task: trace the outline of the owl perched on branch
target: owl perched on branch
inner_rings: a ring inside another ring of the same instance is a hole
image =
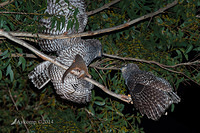
[[[91,90],[93,87],[93,85],[83,79],[79,78],[75,75],[69,73],[65,76],[64,74],[66,70],[55,65],[48,61],[46,61],[35,67],[35,69],[28,75],[36,88],[40,89],[45,86],[50,80],[53,84],[57,94],[61,96],[61,98],[78,103],[85,103],[91,101]],[[51,52],[56,51],[57,53],[57,57],[55,57],[55,60],[69,67],[71,66],[75,59],[76,55],[80,55],[80,59],[81,57],[83,62],[84,63],[80,64],[73,63],[76,65],[80,65],[84,64],[87,66],[97,57],[101,57],[102,53],[101,44],[98,40],[94,39],[88,39],[84,40],[80,38],[71,38],[67,39],[55,39],[51,40],[43,39],[39,40],[39,44],[41,48],[45,51]],[[60,25],[61,30],[56,30],[56,25],[51,29],[52,22],[51,21],[51,17],[45,18],[40,21],[46,29],[42,32],[50,35],[71,34],[78,33],[83,31],[87,23],[87,15],[85,11],[85,5],[83,0],[69,0],[66,2],[63,0],[56,2],[58,0],[47,0],[47,8],[45,12],[51,15],[55,15],[59,17],[59,15],[65,16],[65,25]],[[76,11],[75,19],[79,22],[79,27],[77,31],[75,26],[67,30],[68,23],[73,15],[73,18]],[[80,68],[86,68],[84,67],[80,66]],[[78,9],[78,12],[75,10]]]
[[[64,78],[64,82],[62,82],[62,77],[66,70],[57,66],[56,65],[49,62],[50,61],[45,61],[37,66],[29,75],[29,76],[36,88],[40,89],[45,85],[51,80],[56,90],[57,94],[61,96],[61,98],[71,101],[79,103],[85,103],[90,101],[91,97],[91,90],[94,86],[92,84],[82,79],[79,79],[77,76],[70,73]],[[91,61],[98,57],[101,57],[102,53],[101,47],[101,43],[97,40],[93,39],[88,39],[86,40],[82,40],[78,43],[77,43],[72,46],[67,47],[59,52],[60,53],[58,57],[55,60],[69,67],[70,67],[74,60],[76,55],[79,54],[83,59],[87,67],[91,62]]]
[[[136,109],[140,111],[142,115],[146,114],[148,118],[155,120],[158,120],[165,111],[172,103],[176,103],[180,102],[180,98],[172,91],[172,88],[170,84],[164,79],[157,77],[151,73],[149,72],[141,71],[137,65],[135,64],[127,64],[127,65],[121,68],[122,74],[125,80],[126,85],[127,85]]]

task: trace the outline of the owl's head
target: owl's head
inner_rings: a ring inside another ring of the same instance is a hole
[[[139,70],[139,68],[136,64],[130,63],[125,65],[121,68],[122,74],[122,75],[124,78],[124,79],[128,78],[131,72],[137,70]]]
[[[101,57],[102,55],[102,46],[99,40],[93,39],[89,39],[85,41],[89,42],[90,48],[89,46],[89,51],[87,52],[93,53],[91,55],[95,56],[92,58]]]

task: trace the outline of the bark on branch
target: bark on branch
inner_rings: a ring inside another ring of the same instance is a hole
[[[180,66],[193,65],[200,64],[200,60],[197,60],[192,62],[182,63],[174,65],[171,66],[162,64],[155,61],[150,61],[141,59],[126,57],[120,57],[120,56],[105,54],[106,53],[102,54],[106,57],[118,59],[123,60],[133,61],[142,62],[150,64],[154,64],[170,72],[171,72],[175,73],[180,74],[187,78],[195,83],[200,86],[200,85],[199,83],[195,81],[184,73],[182,72],[176,71],[168,68],[174,68]]]
[[[3,7],[15,1],[13,0],[10,0],[0,3],[0,7]]]
[[[52,63],[66,70],[68,69],[68,67],[64,65],[63,65],[59,62],[47,55],[46,55],[35,48],[29,44],[13,36],[9,33],[4,31],[1,29],[0,30],[0,35],[1,35],[21,45],[27,48],[33,52],[44,60],[50,61]],[[116,97],[116,98],[128,103],[131,103],[132,100],[130,96],[123,95],[119,94],[117,94],[107,89],[108,88],[104,86],[92,79],[85,77],[84,78],[85,80],[95,85],[100,88],[106,93],[114,97]],[[78,75],[78,73],[74,72],[75,75]]]
[[[131,25],[132,25],[140,21],[144,20],[148,18],[151,18],[159,14],[164,12],[166,10],[176,5],[179,2],[176,0],[175,1],[156,11],[152,13],[147,14],[138,18],[128,22],[124,24],[119,25],[114,27],[103,29],[98,30],[94,31],[89,31],[76,34],[66,35],[53,35],[39,34],[35,34],[23,32],[11,32],[9,33],[13,36],[33,37],[39,37],[45,39],[62,39],[78,37],[91,36],[97,35],[99,34],[106,33],[122,29],[130,26]]]
[[[115,0],[111,2],[107,4],[106,4],[103,6],[95,10],[94,10],[87,12],[87,15],[90,16],[99,12],[108,8],[112,5],[113,5],[121,0]]]

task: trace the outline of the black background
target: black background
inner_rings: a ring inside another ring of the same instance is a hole
[[[168,111],[168,115],[163,115],[158,121],[154,121],[149,119],[145,116],[141,121],[141,127],[145,127],[144,128],[145,133],[200,133],[200,121],[199,123],[200,115],[199,107],[200,103],[200,94],[199,92],[200,88],[197,84],[190,82],[190,85],[188,85],[180,84],[177,94],[180,96],[181,100],[181,102],[180,103],[175,105],[175,107],[174,112],[172,112]]]

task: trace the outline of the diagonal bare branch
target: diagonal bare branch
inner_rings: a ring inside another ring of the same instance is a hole
[[[182,72],[176,71],[168,68],[174,68],[180,66],[191,65],[200,64],[200,60],[197,60],[192,62],[182,63],[170,66],[169,65],[165,65],[155,61],[151,61],[150,59],[150,61],[141,59],[126,57],[122,57],[114,55],[111,55],[103,53],[103,56],[111,58],[113,58],[121,60],[134,61],[138,62],[142,62],[150,64],[154,64],[170,72],[171,72],[175,73],[180,74],[187,78],[195,83],[200,86],[200,85],[199,83],[195,81],[184,73]]]
[[[3,7],[15,1],[13,0],[7,0],[7,1],[0,3],[0,7]]]
[[[1,35],[21,45],[25,47],[33,52],[44,60],[50,61],[52,63],[66,70],[68,69],[68,67],[64,65],[47,55],[46,55],[35,48],[29,44],[13,36],[7,32],[6,32],[1,29],[0,30],[0,35]],[[116,98],[128,103],[131,103],[132,100],[130,96],[123,95],[121,94],[117,94],[111,91],[104,86],[98,82],[95,81],[95,80],[85,77],[84,78],[85,80],[95,85],[100,88],[106,93],[114,97],[116,97]],[[76,75],[77,75],[80,74],[74,71],[72,72]]]
[[[14,36],[32,37],[37,37],[39,36],[40,38],[47,39],[60,39],[73,38],[77,37],[92,36],[104,33],[106,33],[122,29],[130,26],[131,25],[132,25],[140,21],[144,20],[148,18],[151,18],[159,14],[164,12],[166,10],[176,5],[177,3],[178,5],[178,1],[176,0],[171,3],[162,8],[161,8],[158,10],[152,13],[147,14],[138,18],[128,22],[124,24],[119,25],[114,27],[103,29],[98,30],[94,31],[89,31],[76,34],[66,35],[53,35],[39,34],[35,34],[23,32],[10,32],[11,35]]]
[[[112,5],[113,5],[121,0],[115,0],[111,2],[107,4],[106,4],[103,6],[97,9],[87,12],[87,15],[90,16],[99,12],[108,8]]]

